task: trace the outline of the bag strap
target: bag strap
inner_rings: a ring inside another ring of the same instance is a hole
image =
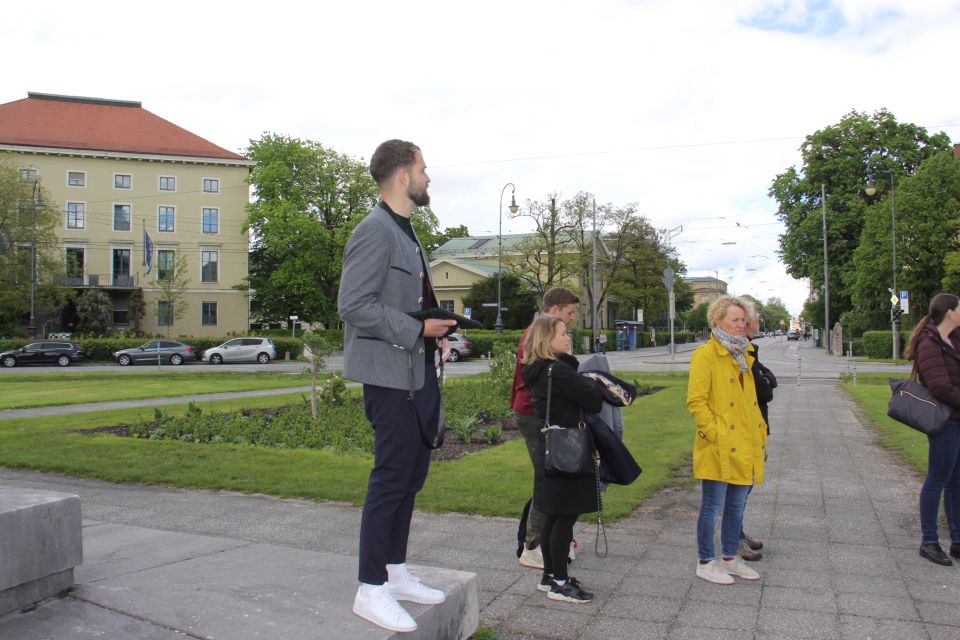
[[[432,438],[428,436],[427,431],[414,402],[415,392],[414,386],[413,357],[412,353],[408,352],[409,372],[409,392],[408,399],[411,404],[416,418],[421,439],[425,446],[430,450],[435,450],[439,448],[440,431],[444,426],[438,423],[436,435]],[[439,403],[443,404],[443,386],[445,382],[442,351],[435,351],[434,353],[440,353],[440,373],[438,383],[438,387]]]
[[[599,465],[599,457],[595,449],[594,453],[595,473],[598,509],[597,526],[595,536],[595,543],[594,548],[596,556],[602,558],[606,558],[609,551],[608,543],[603,516],[603,504]],[[603,552],[600,551],[600,546],[601,536],[603,544]]]
[[[545,427],[543,428],[549,429],[550,425],[550,410],[552,391],[552,371],[555,363],[551,363],[548,368],[547,375],[547,400],[546,404]]]

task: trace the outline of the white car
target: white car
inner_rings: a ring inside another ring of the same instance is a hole
[[[202,361],[214,364],[221,364],[225,362],[257,362],[261,364],[265,364],[276,358],[276,351],[275,346],[271,339],[258,337],[244,337],[230,340],[218,346],[205,350],[202,357]]]

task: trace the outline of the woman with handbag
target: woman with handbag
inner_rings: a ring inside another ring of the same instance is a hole
[[[717,584],[733,584],[733,576],[755,581],[761,576],[745,564],[738,554],[746,498],[752,486],[763,482],[767,428],[759,408],[752,368],[754,358],[747,345],[746,326],[749,305],[738,297],[722,296],[708,309],[708,322],[712,330],[711,338],[695,351],[691,360],[688,388],[687,404],[696,424],[693,452],[693,476],[701,481],[702,495],[697,527],[698,559],[696,576]],[[716,557],[714,541],[716,525],[721,514],[722,560]]]
[[[573,535],[573,527],[580,514],[596,512],[598,508],[597,479],[591,468],[589,475],[564,476],[548,475],[548,460],[546,427],[558,427],[566,431],[581,428],[581,412],[597,413],[602,405],[602,396],[597,384],[579,375],[577,358],[569,354],[571,342],[561,318],[542,316],[531,325],[524,344],[524,366],[521,373],[524,382],[532,391],[532,398],[537,417],[545,427],[540,436],[543,440],[537,452],[539,459],[535,463],[533,506],[545,515],[541,530],[541,546],[544,564],[543,576],[537,588],[553,600],[575,603],[591,602],[594,596],[583,589],[576,579],[569,576],[567,569],[567,554]],[[587,454],[593,456],[591,447]]]
[[[915,360],[915,368],[920,380],[933,397],[952,408],[953,412],[943,431],[936,435],[928,435],[928,472],[920,493],[919,506],[922,537],[919,555],[936,564],[950,566],[952,562],[939,545],[938,520],[941,493],[951,540],[949,555],[960,560],[960,330],[960,298],[952,294],[943,293],[934,296],[930,303],[928,314],[921,319],[910,337],[905,358]]]

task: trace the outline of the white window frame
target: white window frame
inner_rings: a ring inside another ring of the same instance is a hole
[[[160,204],[157,207],[157,233],[172,233],[176,231],[176,205]],[[161,229],[161,209],[167,208],[173,210],[173,229]]]
[[[86,218],[86,201],[67,201],[65,205],[65,223],[64,230],[81,230],[86,228],[85,224]],[[70,226],[70,205],[79,205],[83,207],[82,224],[78,226]]]
[[[158,191],[166,193],[175,193],[177,190],[177,176],[161,175],[158,178]],[[173,180],[173,189],[164,189],[162,186],[164,179]]]
[[[220,271],[219,260],[221,252],[219,248],[212,248],[200,247],[200,283],[216,283],[220,282]],[[205,280],[203,271],[204,269],[204,256],[209,253],[212,253],[216,255],[216,269],[217,267],[216,278],[213,280]]]
[[[80,170],[66,170],[66,186],[69,188],[86,188],[87,184],[87,172]],[[77,185],[71,183],[71,174],[80,174],[82,177],[82,184]]]
[[[21,167],[18,169],[19,175],[19,180],[22,182],[33,183],[38,181],[40,177],[39,169],[35,167]]]
[[[110,267],[110,279],[109,286],[113,286],[117,279],[117,274],[115,270],[114,252],[119,250],[122,251],[128,251],[130,255],[129,272],[125,277],[133,279],[136,273],[134,262],[134,247],[131,245],[112,245],[109,253]]]
[[[87,265],[86,256],[87,250],[86,246],[79,246],[71,244],[64,244],[64,263],[65,269],[67,264],[67,252],[70,250],[78,250],[82,252],[84,257],[83,262],[82,272],[80,277],[82,286],[86,280],[86,269]]]
[[[217,194],[221,193],[221,182],[220,178],[216,177],[203,177],[201,183],[201,189],[202,193],[209,194]],[[206,189],[207,181],[216,181],[216,190],[211,191]]]
[[[218,326],[219,322],[219,308],[218,301],[205,300],[201,302],[201,326]],[[204,323],[204,305],[214,305],[215,312],[214,317],[215,322],[211,323]]]
[[[220,207],[201,207],[201,233],[205,235],[220,235],[221,224]],[[205,221],[205,211],[216,211],[216,218],[217,222],[216,231],[207,231],[204,229]]]
[[[128,173],[113,173],[113,190],[128,191],[133,189],[133,181],[132,174]],[[117,187],[117,179],[120,175],[129,178],[130,183],[130,187]]]
[[[173,302],[161,300],[157,302],[157,316],[156,320],[158,326],[173,326],[174,323]],[[163,318],[161,314],[160,309],[161,305],[167,305],[169,309],[169,318],[168,316],[169,323],[162,323],[161,321]]]
[[[157,250],[155,276],[155,280],[158,282],[168,282],[174,280],[176,273],[176,265],[177,257],[175,249],[165,248],[158,248]],[[160,262],[160,251],[173,253],[173,261],[170,266],[171,272],[171,277],[168,279],[162,279],[160,276],[160,271],[161,267]]]
[[[132,233],[133,229],[133,207],[132,203],[118,203],[116,202],[112,204],[111,211],[111,231],[119,233]],[[129,207],[130,213],[130,228],[127,230],[117,229],[115,225],[116,223],[116,215],[115,208],[118,206],[125,206]]]

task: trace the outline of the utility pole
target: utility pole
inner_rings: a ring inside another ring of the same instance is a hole
[[[29,333],[36,339],[36,290],[37,278],[36,255],[36,219],[37,207],[42,205],[42,194],[39,175],[34,183],[31,200],[32,224],[31,251],[31,287]]]
[[[596,202],[594,197],[593,204],[593,230],[592,253],[592,272],[591,291],[592,307],[591,311],[592,315],[591,319],[592,339],[593,344],[596,345],[597,339],[597,309],[598,305],[597,294],[597,236],[596,213]]]

